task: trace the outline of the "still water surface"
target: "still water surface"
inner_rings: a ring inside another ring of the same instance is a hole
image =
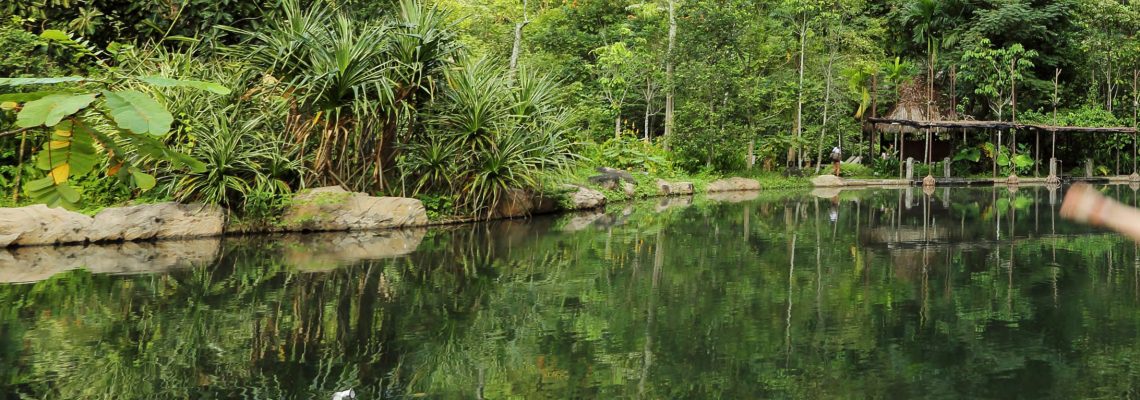
[[[916,189],[755,193],[610,205],[608,212],[444,228],[381,233],[239,238],[78,248],[31,248],[0,251],[0,398],[252,398],[327,399],[336,391],[353,388],[360,398],[518,399],[621,398],[1140,398],[1140,255],[1136,245],[1115,235],[1063,222],[1055,215],[1064,192],[1038,188],[939,189],[930,196]],[[1103,190],[1129,204],[1138,202],[1135,189],[1113,185]]]

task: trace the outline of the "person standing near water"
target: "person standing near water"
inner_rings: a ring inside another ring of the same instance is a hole
[[[840,176],[842,154],[841,150],[838,146],[833,148],[831,152],[830,157],[833,163],[833,175],[837,177]]]

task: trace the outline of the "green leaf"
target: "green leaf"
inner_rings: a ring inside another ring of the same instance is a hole
[[[1004,152],[1003,150],[1003,152],[999,154],[996,161],[997,165],[1005,167],[1006,166],[1010,165],[1010,160],[1009,155]]]
[[[35,91],[37,92],[17,93],[12,93],[0,94],[0,102],[13,102],[22,103],[37,100],[50,95],[59,94],[69,94],[68,92],[54,91]]]
[[[140,92],[133,90],[125,90],[114,92],[104,91],[103,94],[106,98],[106,106],[116,124],[121,128],[140,134],[150,134],[156,136],[164,135],[169,131],[174,119],[167,109],[150,97]]]
[[[28,182],[24,187],[27,195],[35,201],[53,207],[62,207],[68,209],[73,209],[77,208],[77,204],[81,198],[81,194],[72,186],[66,182],[56,185],[51,176],[48,176],[43,178]]]
[[[1022,154],[1018,154],[1014,159],[1015,165],[1019,168],[1026,168],[1032,166],[1034,162],[1032,158],[1026,155]]]
[[[65,202],[74,204],[79,202],[81,196],[79,192],[73,187],[68,183],[65,182],[56,186],[56,190],[60,195]]]
[[[25,128],[40,126],[53,126],[57,124],[64,118],[71,115],[88,106],[95,100],[97,95],[92,93],[76,95],[62,94],[49,95],[37,100],[28,102],[18,114],[16,124],[17,126]]]
[[[181,80],[157,76],[147,76],[139,78],[140,81],[156,86],[163,87],[180,87],[189,88],[207,91],[221,95],[231,94],[231,90],[222,85],[216,83],[210,82],[190,80]]]
[[[953,161],[960,161],[964,160],[974,162],[979,162],[981,155],[981,151],[975,147],[970,148],[966,148],[961,151],[954,157]]]
[[[44,39],[58,41],[69,41],[73,40],[70,35],[63,31],[54,29],[50,29],[42,32],[40,37]]]
[[[39,179],[28,182],[25,186],[25,191],[30,195],[34,193],[41,192],[49,188],[54,185],[54,182],[50,176],[43,178]]]
[[[134,134],[127,131],[120,131],[120,136],[125,138],[134,148],[138,152],[152,158],[167,160],[175,167],[181,168],[185,168],[197,173],[202,173],[206,171],[206,167],[205,163],[177,151],[171,150],[160,141],[148,136]]]
[[[146,191],[152,189],[156,184],[156,179],[151,175],[145,173],[141,171],[136,168],[130,168],[129,171],[134,180],[135,183],[141,190]]]
[[[70,77],[49,77],[45,78],[41,77],[17,78],[0,78],[0,86],[40,85],[61,83],[78,82],[82,82],[92,80],[88,78],[72,76]]]

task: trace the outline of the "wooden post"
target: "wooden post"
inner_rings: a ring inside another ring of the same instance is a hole
[[[1035,147],[1033,159],[1034,161],[1034,176],[1039,178],[1040,153],[1040,130],[1035,128]]]
[[[951,160],[949,157],[945,157],[943,161],[944,171],[944,177],[949,178],[951,177]]]
[[[1133,128],[1136,129],[1137,125],[1138,107],[1140,107],[1140,93],[1138,93],[1138,84],[1140,80],[1140,69],[1134,69],[1133,72],[1133,122]],[[1137,171],[1137,134],[1134,130],[1133,135],[1133,172],[1130,176],[1130,181],[1140,181],[1140,172]]]
[[[1093,175],[1093,163],[1092,159],[1086,159],[1085,162],[1085,177],[1090,179]]]
[[[1058,175],[1059,165],[1058,167],[1059,161],[1055,158],[1050,158],[1049,163],[1049,168],[1048,170],[1049,174],[1046,180],[1047,184],[1055,185],[1060,184],[1060,180]]]
[[[998,167],[996,163],[997,160],[1000,156],[1002,141],[1002,132],[1000,127],[997,132],[996,150],[995,154],[994,163],[994,177],[996,178],[998,175]]]
[[[900,126],[899,131],[896,135],[898,139],[899,145],[898,149],[899,153],[900,167],[900,177],[904,177],[904,159],[905,147],[904,128]]]
[[[1057,117],[1057,106],[1059,102],[1058,90],[1059,86],[1059,76],[1062,70],[1058,67],[1055,71],[1055,77],[1053,81],[1054,85],[1053,108],[1053,122],[1051,147],[1052,146],[1050,159],[1055,159],[1056,155],[1055,153]]]
[[[906,169],[905,176],[905,180],[912,181],[914,177],[914,158],[908,157],[905,164]]]

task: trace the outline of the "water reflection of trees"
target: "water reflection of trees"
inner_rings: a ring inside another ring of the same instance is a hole
[[[611,212],[436,229],[411,239],[419,250],[336,258],[316,241],[245,239],[228,240],[214,263],[159,274],[119,277],[75,271],[33,284],[0,286],[0,319],[0,376],[12,393],[61,398],[320,397],[351,386],[365,397],[423,395],[442,398],[693,397],[913,397],[936,393],[978,397],[1111,397],[1134,390],[1140,296],[1136,245],[1054,219],[1057,205],[1045,188],[935,191],[872,190],[811,195],[766,193],[734,204],[698,200],[692,205],[639,204]],[[1136,193],[1124,187],[1116,196],[1133,203]],[[387,242],[359,249],[403,248]]]

